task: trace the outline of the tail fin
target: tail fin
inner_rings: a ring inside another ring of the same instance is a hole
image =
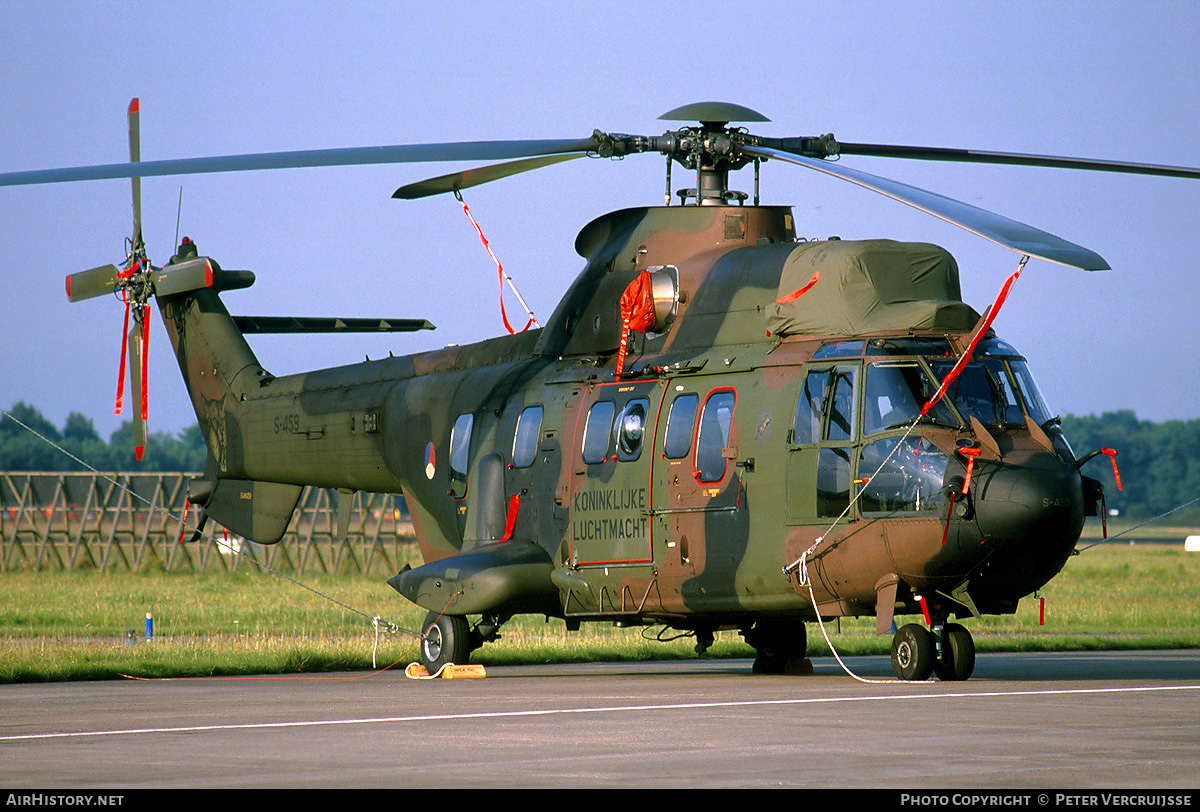
[[[230,530],[259,543],[273,543],[283,536],[302,490],[300,485],[256,481],[246,478],[238,416],[246,395],[272,379],[263,369],[221,299],[220,292],[251,286],[255,276],[249,271],[224,271],[212,258],[199,257],[195,245],[186,238],[178,253],[162,271],[154,286],[161,314],[209,451],[204,478],[193,482],[189,495],[192,502],[202,506],[206,518],[211,517]]]

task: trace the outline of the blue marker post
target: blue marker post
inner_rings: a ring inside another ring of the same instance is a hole
[[[148,612],[146,614],[146,620],[145,629],[147,641],[151,641],[153,637],[153,622],[152,613]]]

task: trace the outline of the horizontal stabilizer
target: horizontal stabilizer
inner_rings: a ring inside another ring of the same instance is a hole
[[[210,517],[233,533],[260,544],[275,544],[285,533],[301,493],[301,486],[281,483],[233,479],[196,479],[189,488],[189,497],[193,504],[201,504],[205,517]]]
[[[359,333],[382,332],[410,332],[435,329],[433,323],[423,319],[391,319],[277,316],[233,316],[234,322],[243,333],[275,334],[292,333]]]

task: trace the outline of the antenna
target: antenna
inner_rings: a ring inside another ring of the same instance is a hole
[[[181,215],[183,186],[181,185],[179,193],[177,212],[177,224],[174,244],[175,250],[178,250]]]

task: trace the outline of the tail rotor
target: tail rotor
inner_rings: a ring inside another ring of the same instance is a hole
[[[127,242],[127,254],[122,266],[108,264],[66,276],[66,290],[69,301],[75,302],[118,291],[125,305],[124,325],[121,346],[121,357],[114,413],[120,415],[124,409],[127,358],[130,389],[132,393],[136,460],[142,460],[147,439],[148,397],[147,377],[150,322],[150,298],[155,292],[155,283],[162,271],[154,268],[148,258],[142,234],[141,213],[141,178],[136,176],[132,178],[133,233]],[[128,110],[130,163],[140,163],[140,101],[136,98],[131,101]]]

